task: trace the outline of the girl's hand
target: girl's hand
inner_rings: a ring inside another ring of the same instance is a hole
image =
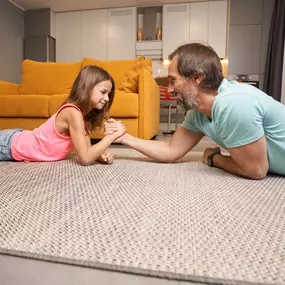
[[[99,159],[97,161],[101,163],[108,164],[112,164],[115,157],[113,153],[107,151],[102,155],[101,155]]]
[[[117,124],[116,126],[117,121],[111,118],[112,119],[108,119],[104,124],[104,135],[107,136],[105,135],[110,135],[114,133],[115,131],[116,133],[118,129],[117,128]]]
[[[109,119],[104,125],[104,134],[105,136],[110,135],[114,135],[116,139],[120,137],[126,133],[126,129],[125,126],[122,122],[123,121],[117,121],[113,119]]]

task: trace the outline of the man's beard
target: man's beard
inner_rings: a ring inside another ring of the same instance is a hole
[[[178,110],[181,112],[185,113],[189,110],[194,109],[197,104],[197,99],[196,101],[197,96],[197,93],[192,93],[190,97],[189,94],[184,93],[182,96],[182,94],[178,94],[177,97]]]

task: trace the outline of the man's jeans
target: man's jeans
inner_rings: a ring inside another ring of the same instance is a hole
[[[11,145],[13,137],[18,133],[24,131],[21,129],[8,129],[6,130],[0,130],[0,161],[7,161],[14,160],[11,153]]]

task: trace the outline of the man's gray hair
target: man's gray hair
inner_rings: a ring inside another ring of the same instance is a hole
[[[217,54],[212,47],[208,46],[198,43],[191,43],[180,46],[173,52],[169,56],[169,60],[172,60],[176,55],[178,60],[177,67],[179,74],[187,78],[194,78],[197,76],[202,76],[203,79],[200,85],[202,88],[211,89],[217,89],[221,83],[224,77],[223,78],[222,66],[219,58]]]

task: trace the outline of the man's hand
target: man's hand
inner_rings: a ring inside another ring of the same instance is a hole
[[[104,135],[106,136],[111,135],[115,135],[116,137],[116,142],[120,142],[120,140],[119,138],[123,136],[126,132],[126,128],[122,121],[117,121],[111,118],[106,122],[104,124]]]
[[[203,154],[203,163],[207,165],[208,165],[208,163],[207,159],[210,154],[216,152],[221,152],[220,147],[217,147],[213,148],[209,148],[205,149],[204,153]]]
[[[101,163],[108,164],[112,164],[115,157],[113,153],[107,151],[102,155],[101,155],[97,161]]]

